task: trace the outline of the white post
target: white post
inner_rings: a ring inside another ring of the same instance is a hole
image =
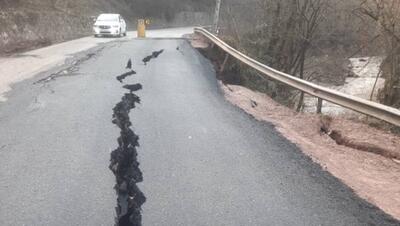
[[[213,33],[217,34],[218,30],[219,21],[220,13],[221,1],[223,0],[216,0],[216,6],[214,18],[212,30]]]

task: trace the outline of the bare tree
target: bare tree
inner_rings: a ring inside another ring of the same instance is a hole
[[[381,100],[384,104],[393,106],[400,107],[400,27],[398,26],[400,21],[400,1],[396,0],[363,0],[360,5],[358,12],[372,20],[379,26],[382,39],[386,47],[386,57],[383,61],[381,68],[382,74],[385,78],[385,86],[380,93]]]
[[[307,79],[305,72],[305,63],[309,49],[311,48],[317,30],[319,25],[323,20],[323,15],[327,7],[328,0],[258,0],[257,5],[259,10],[257,17],[252,21],[258,24],[254,27],[250,21],[246,26],[251,26],[253,29],[249,31],[245,31],[246,35],[240,34],[240,26],[237,21],[243,22],[243,15],[234,11],[233,7],[238,3],[225,6],[227,12],[226,16],[229,20],[228,26],[231,30],[231,34],[236,38],[237,44],[241,50],[249,53],[274,68],[303,79]],[[276,92],[284,94],[290,93],[289,88],[281,84],[274,85]],[[301,95],[298,106],[302,106],[304,94]],[[242,12],[244,5],[239,5]],[[241,16],[242,20],[238,19],[237,15]]]
[[[308,51],[312,42],[316,31],[323,18],[322,17],[324,11],[327,6],[327,2],[323,0],[297,0],[297,8],[299,16],[298,25],[298,33],[300,37],[300,46],[295,59],[294,64],[294,69],[293,74],[297,74],[297,70],[301,79],[304,79],[304,69],[307,51]],[[297,108],[297,111],[300,111],[303,104],[304,97],[304,93],[302,91],[301,93]]]

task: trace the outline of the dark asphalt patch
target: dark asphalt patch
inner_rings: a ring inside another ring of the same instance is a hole
[[[128,89],[130,92],[131,93],[142,89],[142,85],[140,84],[134,84],[132,85],[124,85],[123,88]]]
[[[144,64],[145,65],[153,59],[155,59],[164,52],[164,49],[157,51],[153,51],[151,55],[147,56],[145,58],[144,57],[142,61]]]
[[[123,83],[124,78],[125,79],[129,76],[136,74],[137,73],[133,70],[132,70],[128,72],[127,72],[116,77],[116,78],[119,82]]]
[[[132,61],[130,58],[127,63],[126,69],[132,69]]]
[[[153,58],[157,58],[158,56],[164,52],[164,49],[163,49],[159,51],[156,51],[152,52],[152,56]]]
[[[152,55],[148,55],[150,56],[145,56],[147,57],[143,58],[142,63],[143,61],[144,65],[148,65],[146,64],[154,57]]]

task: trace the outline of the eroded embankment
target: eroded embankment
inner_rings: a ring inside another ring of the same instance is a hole
[[[267,94],[275,101],[283,105],[284,101],[280,101],[279,98],[276,98],[277,93],[262,89],[261,90],[249,84],[252,83],[256,83],[260,82],[260,86],[269,86],[263,81],[256,80],[248,74],[241,74],[242,72],[235,67],[236,63],[232,63],[232,61],[228,67],[227,61],[229,58],[217,47],[207,44],[207,41],[200,36],[192,37],[192,45],[196,48],[207,58],[212,62],[217,73],[217,77],[221,82],[229,87],[229,85],[236,85],[246,87],[256,92],[261,92]],[[387,143],[376,142],[376,140],[366,139],[361,135],[354,136],[354,131],[350,131],[339,128],[331,128],[330,123],[335,117],[322,117],[321,123],[321,128],[318,130],[326,134],[339,145],[351,148],[355,150],[377,154],[388,158],[400,160],[400,147],[394,147],[397,142],[388,146]],[[252,107],[257,107],[257,102],[253,100],[250,100]],[[388,127],[395,131],[397,127],[393,126]],[[312,117],[319,117],[319,115],[308,114]],[[251,82],[249,82],[245,80],[255,80]],[[382,123],[382,127],[386,126],[386,124]],[[359,122],[355,122],[356,125]]]
[[[398,160],[400,155],[400,140],[399,136],[388,131],[372,127],[364,123],[337,117],[322,117],[316,114],[299,113],[279,103],[273,99],[273,95],[269,95],[243,87],[242,81],[234,78],[238,76],[226,77],[232,75],[222,76],[218,72],[224,68],[224,56],[220,54],[217,60],[204,54],[213,62],[219,78],[221,87],[226,99],[260,121],[266,121],[274,124],[279,132],[302,149],[302,151],[323,167],[350,187],[363,198],[396,218],[400,220],[400,165]],[[207,42],[200,37],[193,37],[192,46],[202,49],[208,49],[200,52],[210,51],[210,47]]]
[[[300,147],[302,151],[323,167],[350,187],[363,198],[396,218],[400,220],[400,165],[393,155],[388,153],[399,153],[400,138],[393,134],[370,127],[365,124],[339,118],[331,118],[330,120],[315,114],[300,114],[291,109],[281,105],[265,94],[255,92],[240,86],[220,84],[227,100],[239,107],[259,120],[273,123],[278,131],[291,141]],[[382,146],[391,152],[378,152],[382,149],[375,149]],[[372,149],[359,151],[360,143],[362,147],[367,147]],[[347,138],[342,142],[342,136]],[[344,135],[338,136],[339,132]]]

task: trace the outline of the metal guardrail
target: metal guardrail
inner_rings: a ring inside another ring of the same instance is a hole
[[[202,28],[195,28],[194,31],[199,34],[205,37],[214,44],[218,46],[227,53],[243,63],[255,69],[270,78],[302,91],[308,94],[363,114],[377,118],[397,126],[400,126],[400,110],[384,105],[340,92],[324,87],[320,86],[271,68],[247,56],[230,46],[213,34]]]

